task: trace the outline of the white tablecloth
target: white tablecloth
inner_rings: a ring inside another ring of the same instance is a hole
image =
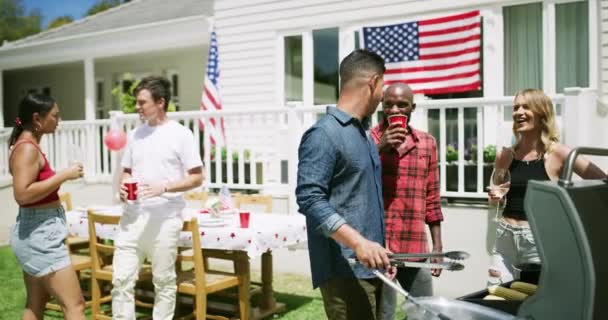
[[[225,217],[227,225],[220,227],[199,227],[202,247],[210,249],[235,250],[246,251],[250,258],[261,256],[266,250],[272,250],[307,241],[305,218],[301,215],[255,213],[251,212],[249,228],[240,228],[238,214]],[[74,210],[66,213],[69,232],[75,235],[88,238],[88,223],[85,211],[81,210]],[[117,232],[117,226],[111,225],[97,225],[96,230],[99,237],[106,239],[114,239]],[[191,238],[187,233],[183,232],[180,238],[180,246],[191,246]],[[109,214],[121,215],[122,211],[121,207],[107,207],[104,211]],[[191,216],[192,210],[183,214],[186,219]]]

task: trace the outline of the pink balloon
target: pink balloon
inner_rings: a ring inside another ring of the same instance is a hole
[[[127,136],[123,131],[114,129],[111,129],[106,135],[104,139],[104,142],[108,149],[115,151],[118,151],[125,147],[125,146],[127,142]]]

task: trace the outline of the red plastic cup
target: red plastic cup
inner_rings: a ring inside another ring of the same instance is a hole
[[[389,124],[396,123],[400,123],[402,127],[402,128],[406,128],[407,122],[407,117],[406,115],[399,114],[395,115],[391,115],[387,117]]]
[[[136,181],[133,179],[129,179],[124,182],[124,184],[127,189],[127,200],[129,200],[133,201],[137,200],[137,181]]]
[[[248,211],[240,211],[239,213],[240,227],[243,228],[248,228],[249,226],[250,216],[250,212]]]

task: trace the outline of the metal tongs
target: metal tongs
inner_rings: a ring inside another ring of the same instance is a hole
[[[469,253],[462,251],[448,251],[450,252],[428,253],[418,253],[400,254],[398,253],[388,254],[392,266],[403,267],[428,268],[435,269],[444,269],[450,271],[459,271],[464,269],[464,265],[458,262],[452,261],[445,261],[440,263],[436,263],[423,261],[410,261],[409,259],[445,258],[453,260],[463,260],[470,257]]]
[[[428,306],[419,302],[417,298],[412,296],[405,290],[400,286],[386,276],[381,270],[375,269],[371,269],[372,273],[387,285],[402,295],[408,300],[412,303],[421,308],[435,317],[441,320],[450,320],[451,318],[445,315],[440,312],[434,310]],[[351,266],[360,263],[356,258],[348,258],[348,262]]]
[[[387,285],[402,295],[408,300],[412,303],[421,308],[435,317],[441,320],[450,320],[451,318],[423,304],[419,303],[418,299],[412,296],[400,286],[391,280],[380,271],[377,269],[373,269],[372,272]]]

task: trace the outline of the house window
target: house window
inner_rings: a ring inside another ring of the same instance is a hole
[[[339,28],[331,28],[313,31],[314,69],[314,105],[335,103],[338,99],[339,87]]]
[[[104,119],[109,117],[109,115],[108,110],[109,112],[108,106],[105,105],[104,92],[105,84],[104,86],[104,81],[102,78],[98,78],[95,83],[96,83],[95,87],[96,91],[95,90],[96,102],[96,115],[97,119]]]
[[[179,96],[179,77],[177,73],[175,73],[171,75],[172,91],[173,95],[175,96]]]
[[[104,84],[103,80],[97,80],[96,83],[96,100],[98,108],[104,104]]]
[[[285,99],[287,102],[294,101],[303,101],[303,85],[302,87],[303,76],[302,36],[299,35],[295,36],[289,36],[284,38],[284,83]]]
[[[512,95],[524,88],[542,88],[543,65],[543,56],[542,3],[527,4],[503,7],[504,31],[504,72],[505,76],[504,89],[506,95]]]
[[[307,105],[316,104],[332,104],[337,102],[339,87],[339,28],[329,28],[304,32],[298,35],[288,36],[283,37],[284,71],[284,102],[302,102]]]
[[[179,111],[180,96],[179,85],[179,75],[177,71],[178,70],[168,70],[166,73],[169,80],[171,84],[171,92],[172,96],[171,99],[176,108],[176,111]]]
[[[556,92],[563,92],[566,87],[589,87],[589,43],[588,2],[584,1],[578,1],[579,2],[561,3],[555,4],[556,24]]]

